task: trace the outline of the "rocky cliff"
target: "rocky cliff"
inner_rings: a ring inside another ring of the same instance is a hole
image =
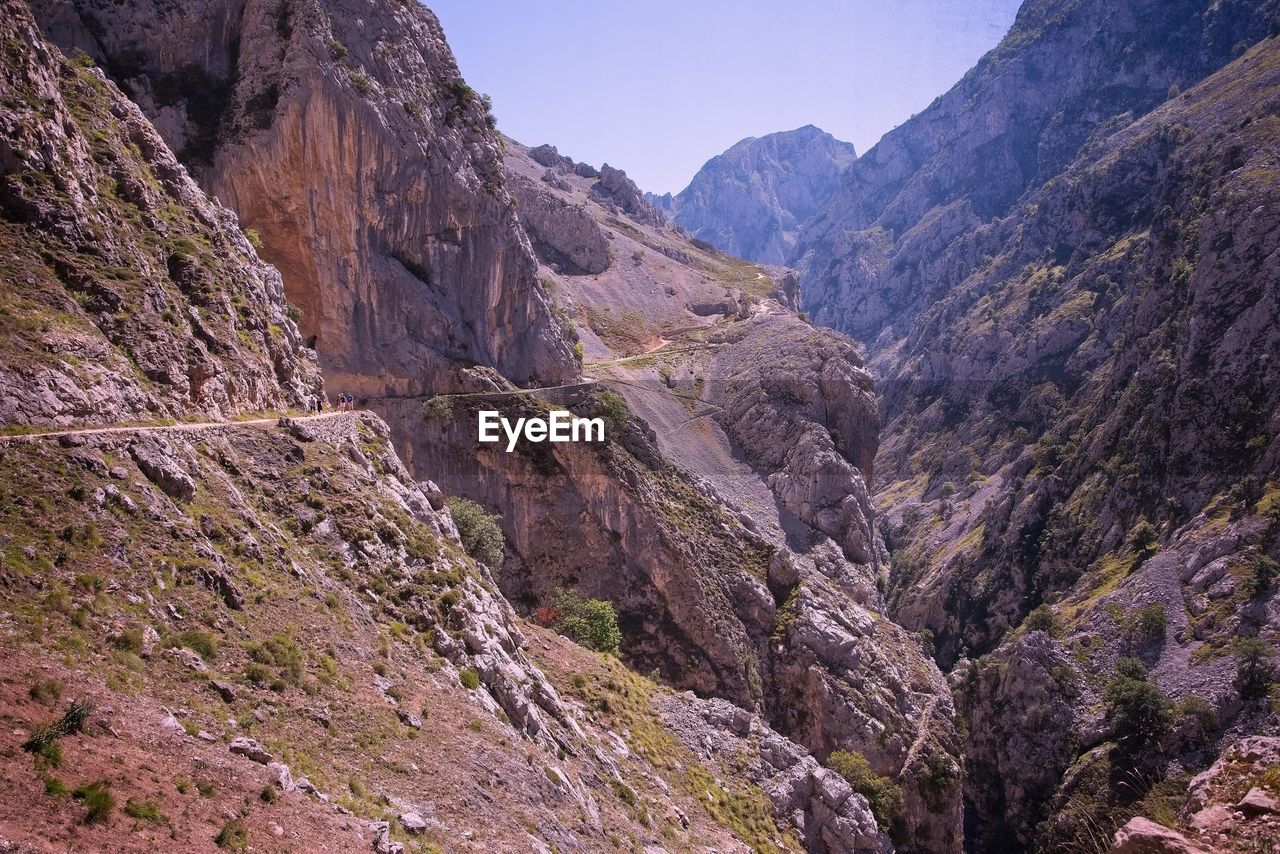
[[[280,270],[289,299],[301,309],[300,329],[317,350],[329,384],[354,393],[407,395],[441,389],[457,364],[490,364],[515,381],[553,381],[572,374],[573,362],[539,288],[528,240],[518,226],[501,174],[499,144],[482,98],[462,81],[436,18],[423,6],[386,0],[343,5],[306,0],[211,0],[197,5],[59,0],[34,5],[54,42],[81,47],[108,72],[153,121],[208,191],[232,207],[260,239],[262,255]]]
[[[5,279],[0,317],[4,346],[0,388],[0,418],[8,425],[112,423],[196,416],[225,417],[241,412],[307,407],[322,391],[314,353],[305,347],[286,306],[279,273],[259,260],[232,213],[205,197],[142,114],[81,53],[67,59],[26,30],[11,36],[30,45],[20,53],[15,45],[5,63],[0,120],[0,201]]]
[[[988,850],[1060,848],[1097,833],[1103,842],[1133,815],[1169,814],[1191,775],[1241,735],[1273,732],[1277,722],[1264,700],[1278,624],[1274,586],[1276,389],[1275,169],[1276,39],[1265,39],[1275,4],[1160,4],[1158,17],[1150,4],[1027,3],[1009,37],[954,89],[854,164],[839,191],[802,239],[805,298],[818,317],[868,339],[884,420],[875,494],[891,559],[890,610],[903,625],[925,631],[950,677],[968,726],[965,785],[974,844]]]
[[[600,385],[580,392],[583,412],[601,411],[606,388],[623,400],[618,445],[589,451],[565,445],[512,461],[509,454],[481,453],[487,472],[472,478],[441,454],[441,432],[470,431],[471,414],[417,427],[405,452],[426,468],[451,470],[445,480],[501,512],[515,554],[504,566],[502,589],[526,607],[546,606],[556,586],[575,585],[618,603],[627,656],[642,673],[655,668],[671,683],[759,710],[773,725],[826,760],[833,751],[856,751],[905,791],[905,807],[891,824],[896,842],[909,850],[959,846],[958,765],[950,697],[916,639],[885,619],[877,581],[883,558],[868,492],[877,426],[870,380],[852,343],[834,333],[814,330],[789,309],[785,271],[762,269],[695,243],[654,218],[609,202],[598,187],[605,178],[546,147],[527,149],[509,141],[507,167],[522,219],[528,219],[558,313],[580,339],[584,373]],[[560,545],[571,536],[587,545],[569,554]],[[935,770],[936,788],[921,783],[925,767]],[[594,274],[573,258],[600,260]],[[416,409],[407,411],[409,423],[423,421]]]
[[[892,341],[904,336],[916,314],[936,296],[938,276],[929,260],[957,237],[1008,212],[1024,193],[1042,186],[1075,159],[1089,141],[1102,138],[1228,63],[1237,53],[1266,35],[1279,6],[1270,0],[1234,0],[1222,3],[1205,0],[1129,0],[1119,4],[1097,0],[1030,0],[1023,5],[1008,36],[956,85],[922,112],[888,134],[843,174],[838,190],[803,231],[792,257],[803,268],[807,307],[821,323],[839,328],[880,349],[879,336],[888,329]]]
[[[0,847],[16,851],[202,849],[483,850],[605,850],[614,846],[883,852],[890,849],[864,794],[749,711],[673,692],[516,617],[485,565],[468,556],[438,488],[415,480],[393,451],[388,427],[371,413],[342,413],[235,420],[224,416],[306,403],[320,389],[312,357],[288,318],[277,272],[260,261],[232,216],[201,193],[135,107],[82,55],[69,59],[43,40],[23,3],[0,2],[4,241],[7,264],[0,379],[20,397],[20,415],[5,414],[6,428],[75,422],[68,430],[0,437],[0,584],[6,592],[0,628],[0,716],[15,737],[1,758]],[[152,370],[153,351],[179,366],[209,340],[223,340],[214,375],[198,387],[184,370]]]
[[[730,254],[763,264],[784,264],[789,259],[802,226],[831,198],[842,172],[856,157],[854,147],[810,125],[798,129],[745,139],[708,161],[680,194],[648,197],[674,221],[694,236]]]

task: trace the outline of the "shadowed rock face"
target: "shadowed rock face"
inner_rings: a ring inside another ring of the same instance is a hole
[[[0,374],[0,421],[11,424],[91,424],[174,417],[191,413],[221,418],[245,411],[306,406],[322,389],[315,361],[286,312],[280,276],[257,256],[229,211],[207,198],[185,172],[140,111],[96,69],[56,54],[31,27],[28,12],[18,3],[11,39],[30,48],[30,53],[11,56],[3,68],[0,132],[0,250],[4,271],[4,361]]]
[[[760,263],[782,264],[788,261],[802,225],[819,210],[835,190],[840,175],[856,158],[854,147],[810,125],[794,130],[745,139],[706,163],[685,189],[675,196],[649,197],[691,235],[731,254]]]
[[[412,394],[439,387],[438,375],[454,362],[491,364],[516,381],[556,380],[572,374],[573,362],[537,286],[533,256],[503,187],[497,143],[479,98],[460,78],[437,20],[421,5],[378,0],[336,6],[307,0],[241,3],[221,0],[184,4],[140,2],[125,8],[95,0],[65,0],[42,10],[48,32],[63,44],[80,44],[118,79],[209,189],[238,212],[243,223],[261,236],[264,256],[281,270],[290,300],[302,309],[301,328],[315,343],[330,382],[344,390],[376,394]]]
[[[1267,33],[1277,2],[1182,0],[1028,0],[1007,37],[955,86],[921,113],[889,133],[845,172],[834,195],[804,228],[790,260],[802,268],[805,305],[817,321],[842,330],[878,349],[905,335],[914,316],[935,298],[941,282],[933,257],[956,237],[1008,212],[1025,191],[1039,187],[1066,167],[1090,140],[1100,139],[1166,100],[1173,85],[1185,89],[1229,62],[1239,43],[1251,44]],[[891,337],[877,341],[887,329]]]
[[[866,337],[880,390],[883,437],[876,461],[877,502],[892,567],[887,599],[898,622],[931,633],[967,721],[966,784],[972,844],[988,851],[1022,847],[1056,850],[1089,831],[1090,821],[1125,822],[1123,796],[1106,790],[1117,779],[1155,780],[1206,764],[1230,736],[1275,730],[1264,704],[1243,694],[1230,653],[1242,636],[1275,646],[1280,628],[1269,568],[1280,554],[1275,500],[1280,292],[1274,261],[1280,242],[1275,213],[1280,40],[1265,38],[1276,3],[1034,3],[1026,4],[1010,37],[953,90],[858,161],[802,241],[805,301],[825,322]],[[1117,727],[1104,696],[1120,657],[1143,660],[1152,684],[1176,701],[1208,704],[1203,733],[1186,707],[1137,759],[1112,750]]]

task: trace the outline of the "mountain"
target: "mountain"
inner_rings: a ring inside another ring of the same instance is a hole
[[[670,231],[621,169],[567,164],[497,137],[481,97],[462,81],[433,14],[399,2],[5,3],[5,204],[16,257],[33,269],[33,294],[7,314],[2,376],[21,408],[0,450],[24,476],[4,488],[5,614],[29,629],[5,637],[5,713],[31,747],[6,754],[5,844],[142,850],[175,833],[186,848],[329,844],[387,851],[438,846],[598,850],[618,845],[844,851],[960,850],[960,764],[951,693],[916,637],[887,619],[875,578],[884,556],[867,492],[877,437],[871,382],[851,341],[806,325],[794,311],[795,283]],[[475,442],[476,409],[497,404],[510,416],[541,414],[552,403],[608,420],[608,442],[495,450]],[[322,390],[317,365],[332,391],[356,393],[362,412],[306,413]],[[83,89],[98,99],[89,107],[44,108]],[[65,183],[103,210],[51,192]],[[96,349],[58,347],[73,332]],[[206,370],[199,340],[222,364]],[[45,162],[64,148],[78,159]]]
[[[1184,798],[1188,779],[1244,736],[1273,737],[1275,718],[1258,696],[1279,631],[1272,568],[1280,553],[1272,491],[1277,480],[1275,329],[1280,292],[1270,261],[1277,250],[1274,181],[1277,42],[1274,3],[1028,2],[1007,38],[952,90],[857,161],[797,245],[803,300],[815,317],[867,340],[883,420],[874,491],[891,564],[887,589],[893,618],[926,634],[949,675],[966,722],[967,842],[983,850],[1057,850],[1082,836],[1106,839],[1126,821],[1171,803],[1191,831],[1210,824],[1207,801]],[[1244,845],[1268,831],[1233,829]],[[1154,716],[1133,732],[1135,707]]]
[[[90,0],[57,0],[36,5],[39,20],[53,42],[85,51],[141,108],[209,193],[224,201],[260,238],[262,256],[280,270],[304,336],[316,348],[327,378],[335,390],[373,395],[421,395],[430,376],[437,387],[458,363],[491,364],[511,379],[554,381],[572,374],[572,358],[537,287],[533,258],[501,184],[498,146],[480,97],[461,78],[436,17],[400,3],[375,3],[338,14],[315,2],[287,2],[264,6],[212,0],[177,7],[148,0],[121,5]]]
[[[916,266],[964,233],[1005,214],[1025,193],[1056,177],[1090,142],[1106,136],[1167,100],[1172,92],[1194,85],[1267,33],[1278,4],[1267,0],[1233,0],[1229,2],[1137,0],[1117,4],[1095,0],[1027,0],[1007,37],[954,87],[919,114],[892,131],[842,175],[837,191],[802,232],[791,259],[803,267],[806,305],[818,320],[881,349],[879,336],[887,329],[896,340],[934,292],[932,268]],[[910,257],[899,251],[910,244]]]
[[[855,148],[810,125],[798,129],[745,139],[708,161],[680,194],[648,197],[674,221],[694,236],[730,254],[759,263],[779,265],[787,262],[801,228],[824,204],[835,190],[841,172],[856,159]]]

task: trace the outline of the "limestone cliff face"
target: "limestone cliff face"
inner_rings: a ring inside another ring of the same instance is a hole
[[[837,191],[803,231],[791,260],[802,267],[806,307],[820,323],[841,329],[879,349],[906,335],[913,318],[935,298],[947,273],[933,258],[957,237],[1008,212],[1025,191],[1037,189],[1065,168],[1090,141],[1100,139],[1166,100],[1173,89],[1186,89],[1227,63],[1241,44],[1249,45],[1266,35],[1278,3],[1246,0],[1125,0],[1029,0],[1022,8],[1008,36],[951,90],[884,138],[844,173]]]
[[[279,274],[259,259],[232,214],[202,193],[142,114],[82,54],[69,59],[44,42],[21,3],[5,5],[6,38],[28,49],[5,62],[0,92],[0,242],[5,280],[0,321],[5,344],[0,372],[0,421],[17,425],[107,423],[188,416],[225,417],[239,412],[304,407],[322,390],[314,359],[287,313]]]
[[[547,146],[529,150],[509,142],[507,168],[520,187],[519,212],[538,231],[579,240],[594,233],[581,219],[589,215],[607,242],[612,262],[589,276],[561,250],[539,253],[561,317],[576,322],[586,374],[623,397],[636,420],[621,435],[621,446],[589,452],[560,446],[535,455],[480,451],[486,467],[479,499],[502,514],[514,548],[503,572],[503,589],[528,608],[545,605],[556,585],[575,585],[623,604],[626,654],[640,671],[656,668],[674,684],[758,710],[775,728],[814,751],[821,762],[836,750],[856,751],[905,791],[905,806],[891,830],[901,850],[957,850],[961,839],[959,747],[948,688],[915,636],[883,617],[883,552],[868,491],[879,426],[870,378],[852,342],[831,331],[815,330],[782,305],[794,283],[787,271],[761,268],[717,252],[658,222],[632,216],[597,189],[601,179]],[[415,438],[415,458],[425,469],[444,468],[444,480],[465,492],[475,484],[461,469],[475,451],[446,460],[437,430],[474,432],[474,415],[453,413],[463,426],[424,425],[400,431]],[[570,537],[587,545],[581,552],[560,546]]]
[[[1271,488],[1278,474],[1275,358],[1280,289],[1275,274],[1277,39],[1265,39],[1196,85],[1226,34],[1250,44],[1265,34],[1270,4],[1161,4],[1161,41],[1135,35],[1146,4],[1034,4],[1025,7],[1013,34],[953,92],[856,163],[807,257],[807,297],[832,322],[867,336],[880,383],[884,438],[876,462],[878,504],[891,561],[888,601],[899,622],[931,633],[969,724],[965,753],[973,845],[992,850],[1022,847],[1056,851],[1102,816],[1107,833],[1131,817],[1129,795],[1105,791],[1107,779],[1133,779],[1144,798],[1157,781],[1205,765],[1232,737],[1275,729],[1266,709],[1239,682],[1234,652],[1246,637],[1274,647],[1279,627],[1270,567],[1280,554]],[[1138,762],[1117,747],[1124,723],[1108,708],[1107,689],[1126,656],[1143,660],[1151,688],[1178,704]],[[1043,126],[1031,120],[1047,94],[1061,115]],[[977,169],[1009,157],[999,176]]]
[[[856,158],[854,147],[810,125],[798,129],[745,139],[708,161],[683,191],[674,196],[650,197],[669,217],[695,237],[729,253],[758,263],[782,264],[788,261],[802,226],[825,204],[836,188],[840,175]]]
[[[195,4],[134,3],[127,9],[94,0],[40,4],[47,31],[64,43],[83,44],[136,100],[209,190],[231,206],[261,238],[263,255],[281,270],[290,299],[301,308],[302,333],[314,342],[331,385],[368,394],[417,394],[440,388],[454,363],[488,363],[519,382],[556,380],[573,373],[572,359],[538,287],[532,254],[503,185],[499,147],[480,97],[461,79],[438,23],[424,6],[384,0],[334,5],[305,0],[239,2],[211,0]]]

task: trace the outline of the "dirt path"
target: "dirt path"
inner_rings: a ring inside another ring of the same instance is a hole
[[[436,398],[444,398],[453,399],[504,396],[526,396],[558,390],[579,389],[585,390],[598,385],[600,381],[594,378],[589,378],[582,382],[534,388],[461,393],[449,393],[434,395],[374,396],[362,396],[357,399],[363,401],[375,401],[428,400]]]
[[[0,444],[61,437],[137,433],[198,432],[213,429],[224,429],[247,426],[275,426],[281,417],[287,417],[296,422],[318,421],[352,416],[359,413],[355,411],[334,411],[300,416],[273,416],[253,419],[198,422],[187,422],[169,425],[129,425],[57,430],[0,436]]]

